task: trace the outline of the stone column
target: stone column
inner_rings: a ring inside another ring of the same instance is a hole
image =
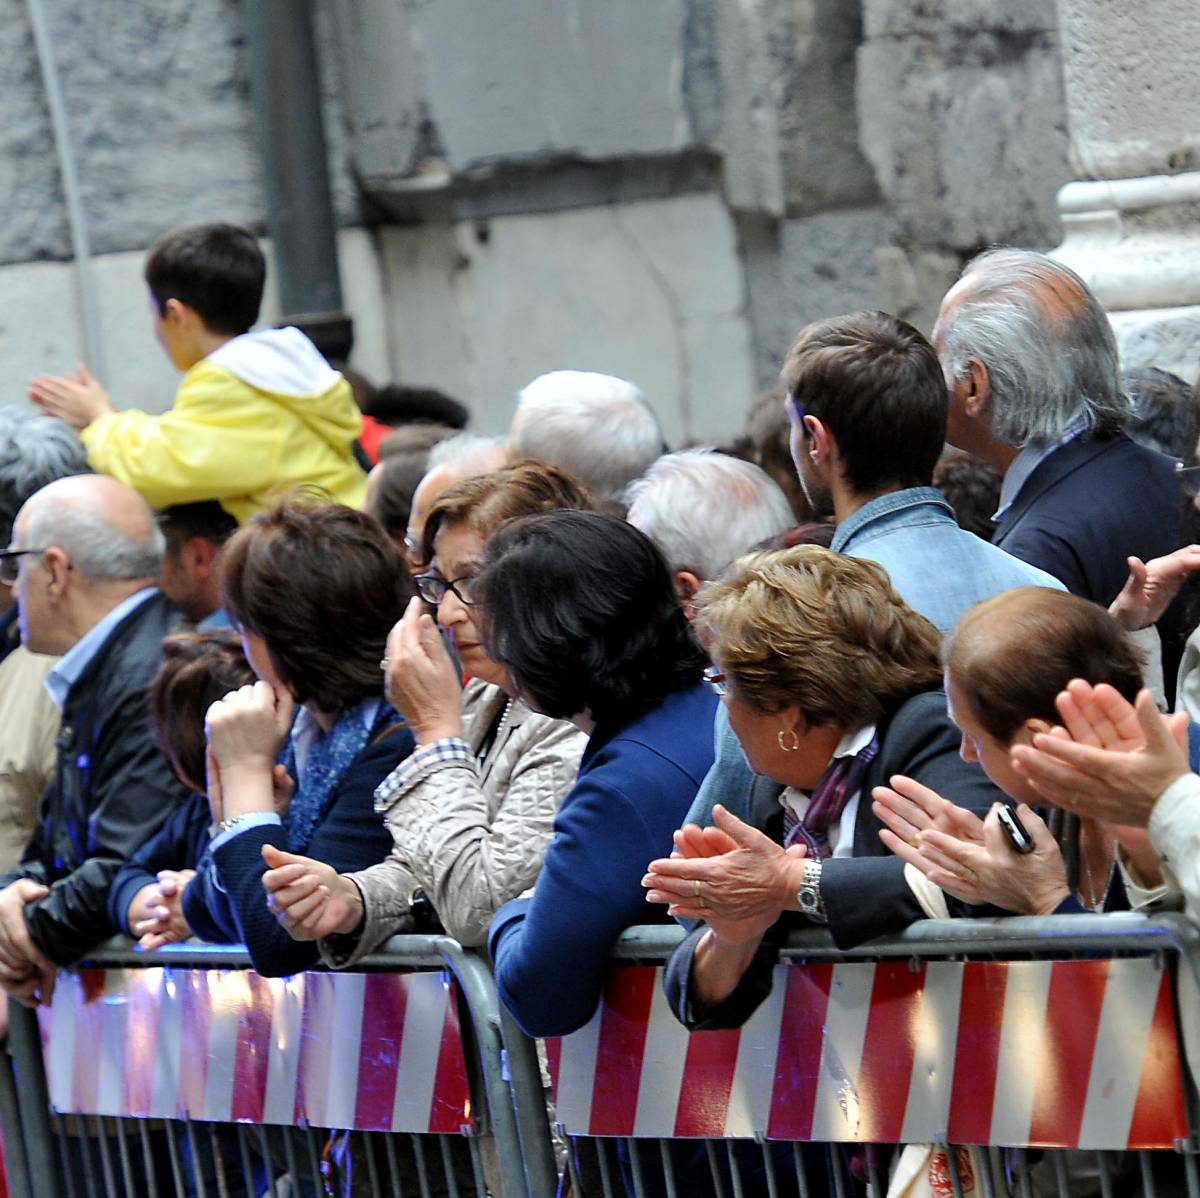
[[[1194,382],[1200,372],[1200,75],[1195,52],[1200,43],[1200,5],[1194,0],[1058,0],[1072,167],[1080,181],[1066,184],[1057,197],[1065,238],[1054,255],[1084,276],[1111,314],[1125,365],[1158,365]]]

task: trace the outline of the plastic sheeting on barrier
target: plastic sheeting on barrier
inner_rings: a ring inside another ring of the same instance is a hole
[[[1085,1148],[1169,1148],[1189,1135],[1169,972],[1149,958],[1071,961],[815,963],[777,965],[771,994],[743,1029],[690,1034],[677,1023],[663,996],[661,967],[630,966],[613,969],[600,1010],[586,1028],[548,1044],[558,1118],[568,1133],[597,1136],[762,1138],[801,1141],[927,1142]]]
[[[455,984],[442,972],[307,974],[269,980],[246,970],[169,968],[91,969],[60,973],[51,1007],[40,1013],[50,1104],[59,1112],[258,1123],[426,1133],[456,1133],[475,1130],[459,1025]]]

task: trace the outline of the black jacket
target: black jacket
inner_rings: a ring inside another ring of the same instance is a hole
[[[155,832],[186,794],[150,735],[147,691],[161,659],[161,641],[182,622],[182,614],[159,592],[122,619],[72,688],[63,709],[55,776],[39,805],[37,823],[18,870],[0,878],[0,887],[24,876],[52,887],[50,895],[25,907],[26,920],[34,943],[56,964],[68,964],[115,931],[107,912],[108,891],[120,867]]]
[[[891,717],[879,723],[880,750],[866,770],[858,806],[852,857],[827,859],[822,866],[821,893],[833,938],[839,948],[850,948],[872,937],[893,933],[924,917],[924,912],[904,878],[904,863],[885,849],[878,834],[882,826],[872,809],[871,791],[897,774],[908,775],[952,801],[983,816],[996,801],[1007,801],[977,764],[963,761],[959,754],[961,735],[948,716],[943,692],[920,693],[901,704]],[[692,958],[697,943],[706,929],[701,924],[677,947],[668,963],[665,981],[667,997],[676,1015],[691,1029],[740,1027],[770,992],[778,944],[788,931],[808,923],[800,914],[786,913],[770,930],[735,992],[723,1003],[705,1010],[693,1009],[687,1000]],[[751,800],[752,822],[777,840],[781,840],[782,810],[778,800],[780,785],[757,777]],[[966,912],[966,906],[947,896],[951,914]]]

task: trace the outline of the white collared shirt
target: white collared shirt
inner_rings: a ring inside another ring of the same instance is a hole
[[[1062,436],[1053,442],[1031,442],[1023,446],[1011,463],[1003,478],[999,499],[999,506],[991,518],[997,522],[1002,519],[1014,502],[1024,484],[1040,464],[1056,450],[1083,434],[1087,427],[1086,416],[1078,415],[1070,422]]]
[[[861,792],[857,791],[848,796],[837,825],[829,829],[829,842],[832,857],[847,858],[853,856],[854,833]],[[870,743],[876,732],[876,724],[869,724],[855,731],[845,733],[835,748],[831,761],[855,756]],[[780,796],[780,801],[798,821],[802,822],[811,800],[810,794],[788,787]]]

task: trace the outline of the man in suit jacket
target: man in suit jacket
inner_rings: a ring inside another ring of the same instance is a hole
[[[950,391],[949,442],[989,462],[1004,475],[994,543],[1060,579],[1071,592],[1107,606],[1124,586],[1130,556],[1146,561],[1173,551],[1180,543],[1183,504],[1170,458],[1134,443],[1122,430],[1129,416],[1129,401],[1122,388],[1118,352],[1110,324],[1099,302],[1076,273],[1043,254],[1002,248],[984,253],[970,262],[943,301],[933,335]]]

